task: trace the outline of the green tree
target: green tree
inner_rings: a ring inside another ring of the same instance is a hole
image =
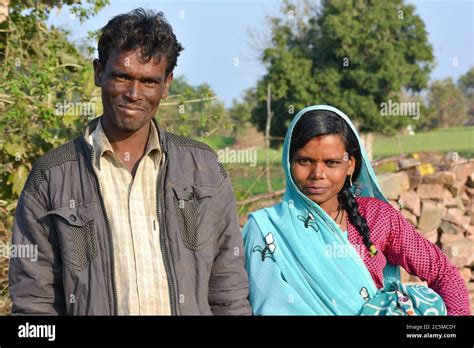
[[[385,1],[379,0],[369,1],[322,1],[320,8],[309,1],[294,2],[286,0],[282,9],[283,16],[271,18],[271,43],[263,52],[262,59],[268,70],[257,86],[258,105],[253,110],[252,119],[262,131],[266,125],[266,93],[268,83],[272,89],[272,108],[275,113],[271,124],[273,136],[283,136],[291,119],[299,109],[314,104],[329,104],[339,107],[355,120],[362,132],[381,132],[389,134],[413,121],[411,117],[381,117],[381,105],[390,99],[395,103],[402,90],[417,92],[427,85],[429,74],[433,66],[432,48],[428,41],[424,24],[412,5],[405,4],[403,0]]]
[[[436,80],[430,85],[428,97],[428,107],[427,116],[422,120],[421,125],[422,129],[444,128],[463,125],[467,119],[468,106],[466,97],[462,94],[461,90],[457,87],[451,77],[443,80]]]
[[[468,125],[474,125],[474,67],[472,67],[467,73],[459,78],[458,83],[458,87],[460,88],[467,100],[468,108],[468,119],[466,123]]]
[[[468,105],[467,100],[460,89],[456,85],[451,78],[447,78],[447,79],[435,81],[430,85],[428,99],[429,105],[426,119],[423,119],[421,124],[423,129],[444,128],[463,125],[467,121]]]
[[[82,126],[96,109],[98,95],[93,83],[93,73],[91,63],[78,52],[75,46],[68,42],[67,33],[54,27],[47,28],[46,21],[56,2],[43,3],[31,1],[11,1],[9,9],[9,18],[0,24],[4,34],[0,40],[0,58],[2,66],[2,76],[0,84],[0,129],[4,135],[0,141],[0,199],[14,199],[18,197],[34,160],[50,149],[65,142],[78,133]],[[75,15],[82,21],[94,14],[108,2],[101,0],[94,1],[90,0],[87,8],[72,1],[61,2],[71,4],[71,13]]]
[[[217,98],[216,94],[207,83],[196,86],[190,85],[183,75],[175,78],[171,86],[170,95],[167,99],[162,101],[158,112],[157,119],[167,130],[178,133],[182,135],[196,137],[209,136],[218,131],[221,133],[232,129],[232,124],[222,101]]]
[[[238,130],[243,127],[245,127],[251,120],[252,114],[252,110],[256,107],[257,103],[256,91],[252,87],[244,91],[242,100],[238,100],[234,99],[231,107],[229,110],[230,117],[235,128]]]
[[[458,86],[466,97],[473,96],[474,94],[474,67],[472,67],[468,72],[460,77],[458,81]]]

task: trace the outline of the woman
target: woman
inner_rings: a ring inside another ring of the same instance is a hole
[[[470,315],[470,310],[467,290],[458,272],[438,247],[425,239],[388,203],[381,192],[356,130],[346,115],[338,109],[328,106],[311,106],[298,113],[289,127],[285,140],[282,161],[286,176],[286,190],[282,203],[251,213],[243,231],[246,254],[246,266],[250,282],[250,301],[255,315],[276,314],[311,315],[444,315]],[[389,268],[383,270],[387,264],[398,265],[427,282],[429,287],[402,285],[394,274],[388,275]]]

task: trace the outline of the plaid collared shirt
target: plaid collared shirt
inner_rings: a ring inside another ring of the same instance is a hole
[[[106,210],[112,232],[115,264],[115,280],[118,304],[118,313],[122,315],[171,315],[168,282],[160,246],[160,237],[159,224],[157,218],[157,178],[164,155],[161,150],[158,132],[155,126],[151,121],[150,132],[144,155],[140,161],[134,178],[114,152],[100,121],[97,127],[90,135],[88,139],[94,149],[94,170],[99,180]]]

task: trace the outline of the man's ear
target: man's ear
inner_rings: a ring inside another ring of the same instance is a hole
[[[94,59],[93,63],[94,71],[94,80],[95,86],[100,87],[102,87],[102,82],[103,70],[102,65],[98,59]]]
[[[162,99],[166,98],[169,94],[169,92],[171,85],[173,81],[173,72],[170,72],[167,77],[165,83],[164,89],[162,95]]]

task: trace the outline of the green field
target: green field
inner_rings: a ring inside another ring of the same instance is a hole
[[[406,135],[400,136],[400,141],[402,153],[409,154],[414,152],[425,151],[454,152],[458,152],[461,156],[470,158],[474,157],[474,125],[467,127],[460,127],[444,129],[440,129],[422,133],[418,133],[412,136]],[[374,150],[373,152],[374,158],[398,155],[401,153],[396,137],[375,136],[374,143]]]

